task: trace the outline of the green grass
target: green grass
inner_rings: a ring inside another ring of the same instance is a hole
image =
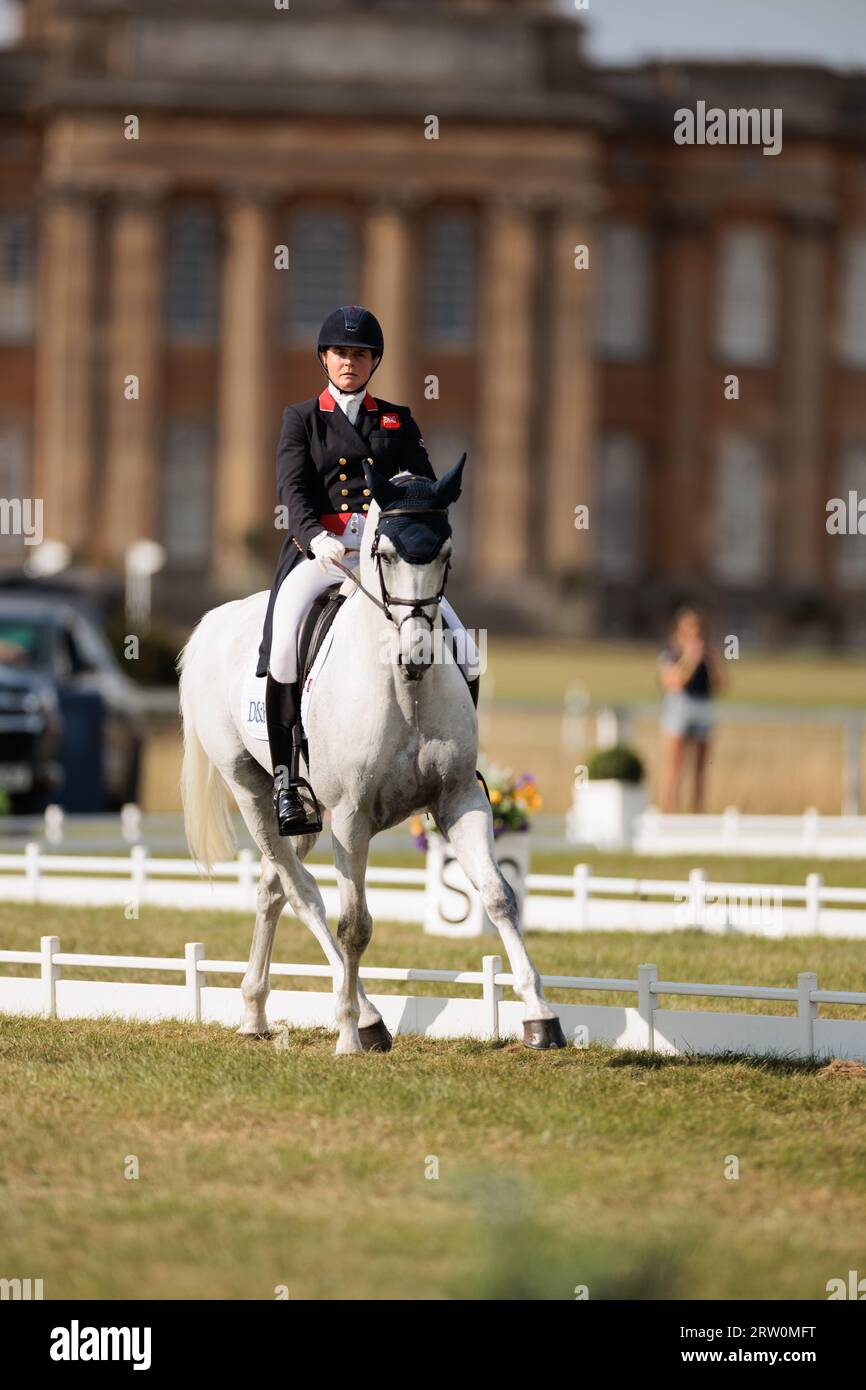
[[[627,703],[658,699],[657,658],[666,641],[663,633],[655,643],[571,642],[563,640],[491,638],[488,651],[488,671],[494,678],[495,699],[515,699],[542,703],[561,699],[570,685],[582,684],[593,701]],[[819,650],[775,652],[750,649],[743,643],[738,659],[722,662],[728,683],[724,698],[744,703],[763,703],[794,707],[829,704],[862,710],[865,664],[862,654],[832,654]]]
[[[866,1071],[778,1060],[663,1058],[593,1047],[537,1056],[518,1045],[399,1038],[391,1054],[338,1059],[324,1030],[296,1030],[286,1051],[215,1026],[1,1018],[0,1023],[0,1271],[7,1277],[42,1277],[47,1298],[273,1298],[276,1285],[287,1285],[292,1298],[572,1298],[579,1283],[597,1298],[824,1298],[826,1280],[864,1265],[862,1210],[866,1194]],[[690,933],[529,935],[530,950],[542,971],[629,975],[640,960],[655,960],[666,978],[792,983],[798,969],[817,968],[822,985],[866,988],[863,946],[842,941],[731,939]],[[245,915],[148,911],[135,923],[115,911],[1,905],[0,943],[33,947],[40,934],[57,933],[66,949],[173,954],[185,940],[200,939],[219,957],[244,958],[251,924]],[[378,923],[368,959],[381,964],[475,964],[486,946],[424,937],[417,929]],[[278,936],[277,959],[318,960],[317,946],[296,922],[285,921]],[[739,1180],[723,1176],[728,1154],[740,1160]],[[138,1181],[123,1177],[129,1154],[141,1164]],[[435,1158],[439,1178],[425,1178]]]

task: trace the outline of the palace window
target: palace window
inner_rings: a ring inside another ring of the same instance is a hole
[[[643,566],[643,546],[641,525],[645,485],[643,444],[637,437],[621,432],[610,432],[602,436],[596,494],[595,513],[590,512],[590,532],[595,538],[594,551],[597,572],[612,579],[632,579],[641,573]]]
[[[715,535],[714,556],[716,572],[721,579],[732,584],[756,584],[766,577],[769,565],[769,513],[767,493],[767,461],[764,447],[757,441],[741,435],[731,435],[721,439],[717,451],[715,485]]]
[[[777,319],[777,285],[773,237],[763,228],[742,226],[725,230],[719,244],[718,279],[717,352],[725,363],[764,366],[773,360],[776,347]]]
[[[601,252],[600,284],[597,325],[598,347],[602,357],[608,360],[640,360],[648,351],[650,332],[650,258],[647,234],[641,225],[622,221],[609,222],[604,231]]]
[[[175,209],[170,216],[168,232],[167,309],[168,336],[172,341],[189,340],[211,342],[216,338],[218,327],[218,296],[219,263],[216,222],[213,214],[208,208],[188,206]]]
[[[470,555],[474,509],[474,472],[468,463],[463,472],[461,496],[449,513],[449,522],[452,528],[453,556],[451,573],[458,576],[466,576],[470,567]],[[457,463],[464,451],[471,453],[473,448],[472,438],[467,433],[444,426],[424,430],[424,443],[437,478],[441,478]]]
[[[29,497],[28,480],[29,433],[26,424],[15,421],[1,421],[0,426],[0,498],[10,500]],[[23,535],[3,535],[0,539],[0,564],[20,564],[26,547]]]
[[[206,424],[193,421],[170,422],[166,433],[162,477],[162,540],[166,550],[169,564],[176,567],[199,569],[206,567],[211,554],[213,445],[211,431]]]
[[[357,302],[358,251],[355,221],[348,215],[334,210],[311,210],[298,213],[292,222],[287,243],[289,250],[289,268],[285,275],[287,292],[286,309],[287,337],[305,339],[317,334],[324,320],[336,307]]]
[[[465,347],[471,344],[475,329],[475,290],[476,282],[474,229],[470,217],[453,213],[441,213],[433,216],[426,229],[424,294],[425,300],[424,326],[426,339],[433,345]]]
[[[866,536],[856,531],[852,534],[832,535],[831,540],[831,553],[835,562],[835,573],[841,585],[861,590],[866,578]],[[866,442],[856,440],[846,445],[842,452],[839,474],[839,494],[848,507],[849,493],[854,491],[858,502],[866,497]]]
[[[840,286],[841,300],[839,307],[840,339],[839,346],[841,359],[845,365],[857,368],[866,368],[866,229],[846,236],[842,245]]]
[[[0,341],[7,342],[29,341],[33,336],[34,322],[35,253],[33,219],[28,212],[2,212],[0,216]]]

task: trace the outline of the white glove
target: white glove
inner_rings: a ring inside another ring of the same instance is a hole
[[[324,530],[311,540],[309,548],[316,558],[321,568],[327,572],[329,562],[335,560],[342,560],[346,553],[346,547],[335,536]]]

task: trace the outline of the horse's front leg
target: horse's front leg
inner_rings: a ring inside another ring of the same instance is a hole
[[[520,928],[516,897],[495,859],[492,818],[486,796],[476,782],[471,791],[462,792],[450,799],[444,797],[437,810],[436,818],[463,870],[480,895],[487,915],[497,928],[510,963],[515,989],[524,1004],[524,1042],[537,1050],[567,1046],[557,1015],[545,999],[539,975],[528,954]]]
[[[345,965],[343,974],[335,989],[335,1006],[339,1035],[336,1054],[351,1054],[363,1051],[388,1051],[391,1046],[391,1036],[379,1013],[367,998],[359,977],[360,962],[372,935],[372,919],[366,902],[365,879],[370,839],[369,824],[358,812],[341,812],[338,807],[332,814],[332,845],[341,903],[338,937]]]

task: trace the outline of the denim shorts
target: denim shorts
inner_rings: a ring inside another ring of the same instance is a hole
[[[661,728],[664,732],[689,738],[704,740],[710,737],[714,723],[714,714],[711,700],[707,697],[697,697],[681,691],[667,693],[663,699]]]

